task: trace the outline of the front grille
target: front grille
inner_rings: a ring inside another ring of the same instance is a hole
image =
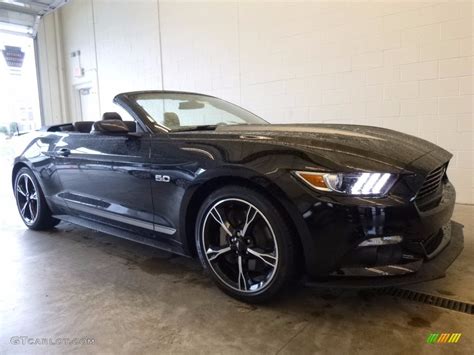
[[[420,200],[428,196],[437,191],[440,186],[446,170],[446,165],[443,165],[430,172],[426,178],[416,197],[417,200]]]

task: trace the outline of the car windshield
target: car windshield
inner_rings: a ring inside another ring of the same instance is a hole
[[[174,93],[145,93],[138,94],[134,97],[136,104],[140,106],[146,113],[150,121],[158,128],[164,127],[171,131],[213,130],[220,125],[268,124],[269,123],[248,111],[228,102],[217,98],[196,94]]]

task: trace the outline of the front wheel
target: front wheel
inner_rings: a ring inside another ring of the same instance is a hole
[[[246,302],[263,302],[273,297],[285,286],[292,276],[294,261],[294,249],[292,235],[282,215],[266,196],[256,191],[238,186],[229,186],[213,192],[204,202],[199,212],[196,227],[196,241],[198,253],[202,264],[207,269],[218,286],[225,292],[233,297]]]
[[[18,210],[23,221],[28,228],[35,230],[43,230],[51,228],[61,222],[57,219],[53,218],[50,210],[47,204],[43,193],[35,177],[29,168],[24,167],[19,170],[16,176],[14,184],[14,192]]]

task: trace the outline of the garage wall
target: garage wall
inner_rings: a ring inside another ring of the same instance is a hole
[[[95,30],[100,91],[100,101],[102,112],[116,110],[116,105],[112,103],[113,97],[120,92],[136,90],[161,89],[161,75],[158,14],[158,2],[145,0],[135,1],[99,1],[93,0],[94,8]]]
[[[58,14],[54,13],[44,18],[40,24],[38,30],[38,36],[37,40],[39,73],[38,78],[41,89],[41,100],[43,124],[47,125],[66,121],[67,109],[67,105],[65,95],[64,77],[63,58],[61,45],[62,41],[59,40],[59,35],[60,19]]]
[[[66,80],[67,104],[68,108],[66,121],[80,120],[81,112],[79,97],[81,89],[90,89],[90,102],[95,103],[87,110],[88,114],[96,117],[100,117],[100,109],[98,79],[96,55],[95,48],[95,32],[93,18],[93,2],[89,0],[79,0],[77,1],[72,1],[66,6],[58,12],[61,20],[61,27],[59,31],[61,36]],[[79,67],[83,68],[83,75],[79,76],[73,70]]]
[[[69,117],[74,120],[76,113],[72,86],[81,80],[72,77],[70,52],[80,49],[86,70],[97,87],[99,111],[111,109],[110,100],[119,91],[158,88],[195,91],[217,95],[250,109],[272,122],[323,122],[367,124],[391,128],[419,136],[438,144],[455,153],[449,173],[458,191],[458,202],[474,203],[472,83],[473,59],[472,55],[473,15],[471,2],[445,2],[316,2],[272,3],[260,1],[248,2],[198,2],[73,0],[58,11],[63,27],[61,39],[66,70]]]
[[[54,13],[44,17],[38,35],[38,44],[40,56],[40,64],[45,70],[39,69],[42,75],[41,86],[46,94],[43,100],[45,123],[60,122],[68,122],[81,119],[92,120],[99,119],[103,111],[117,110],[117,106],[112,103],[113,96],[123,91],[161,88],[161,72],[159,42],[158,2],[144,0],[140,1],[74,0]],[[55,54],[56,46],[61,47],[62,71],[64,76],[65,96],[65,111],[61,118],[56,112],[60,112],[58,105],[49,99],[49,91],[54,90],[61,67],[50,59],[51,53]],[[89,89],[88,103],[91,107],[85,113],[79,98],[81,89]],[[82,74],[77,73],[78,68],[82,68]],[[133,13],[129,10],[133,3]],[[56,69],[46,70],[48,66]]]

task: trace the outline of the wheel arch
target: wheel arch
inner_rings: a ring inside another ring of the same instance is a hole
[[[233,174],[234,175],[224,175],[211,178],[197,186],[184,204],[183,209],[184,209],[180,223],[181,230],[183,231],[182,238],[185,250],[192,256],[197,256],[195,240],[195,228],[198,212],[204,201],[209,194],[225,186],[234,185],[246,187],[259,192],[269,199],[289,223],[295,239],[297,258],[297,269],[303,268],[305,264],[305,255],[303,245],[305,239],[301,237],[305,233],[298,225],[297,216],[295,216],[296,208],[283,191],[278,186],[264,178],[258,177],[252,177]]]
[[[14,188],[15,182],[16,177],[19,170],[25,167],[31,169],[26,163],[20,161],[20,162],[15,163],[12,170],[11,183],[12,181],[12,188]]]

